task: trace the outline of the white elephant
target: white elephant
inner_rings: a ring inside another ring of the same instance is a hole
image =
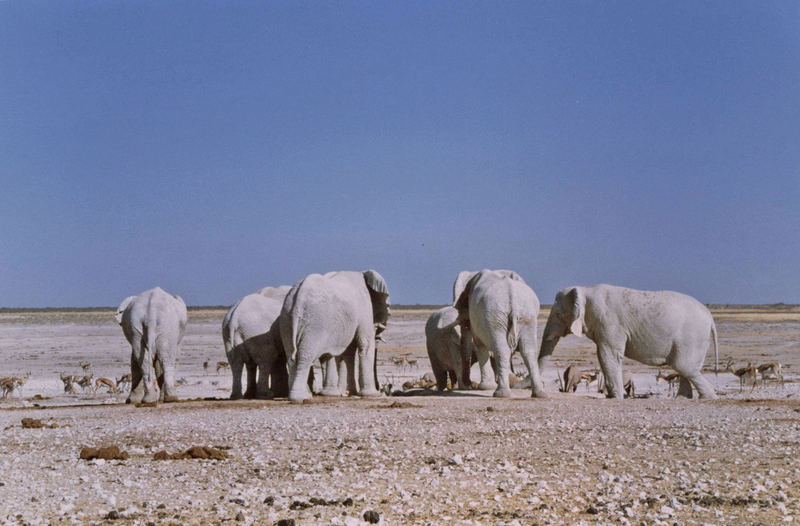
[[[425,331],[427,351],[439,391],[445,391],[449,377],[452,389],[471,389],[468,372],[471,365],[477,360],[476,353],[472,339],[462,340],[461,326],[457,322],[458,310],[451,306],[446,306],[432,313],[426,323]],[[462,344],[468,348],[462,353]],[[463,376],[466,369],[467,377]]]
[[[552,354],[560,338],[569,334],[585,335],[597,345],[597,354],[609,397],[622,398],[624,394],[621,361],[624,356],[645,364],[655,366],[669,365],[682,376],[680,395],[691,397],[691,384],[697,389],[701,398],[716,398],[714,388],[702,374],[701,370],[710,342],[714,342],[715,360],[717,356],[717,335],[714,321],[708,309],[701,303],[690,296],[670,291],[643,291],[603,284],[590,287],[570,287],[558,292],[544,330],[538,361],[540,369],[546,357]]]
[[[130,296],[123,301],[118,308],[115,316],[132,348],[131,359],[131,391],[125,403],[151,403],[157,401],[171,402],[177,400],[175,389],[175,364],[187,321],[187,309],[183,300],[178,296],[170,295],[158,286],[135,296]]]
[[[288,293],[291,289],[291,285],[281,285],[283,286],[274,287],[270,286],[264,287],[255,292],[265,297],[278,300],[282,303]]]
[[[495,376],[497,387],[494,393],[495,397],[510,397],[509,377],[511,370],[511,354],[519,350],[530,376],[533,397],[546,397],[536,360],[537,340],[537,318],[540,305],[537,296],[517,273],[505,271],[482,270],[469,279],[455,304],[461,325],[462,338],[472,338],[476,347],[481,371],[481,385],[486,386],[489,379],[488,362],[489,353],[493,355],[496,361]]]
[[[470,375],[472,366],[477,360],[476,348],[471,338],[468,334],[463,344],[460,348],[462,369],[461,375],[462,379],[459,385],[467,386],[462,388],[471,388],[471,382]],[[453,284],[453,304],[455,304],[465,288],[470,279],[480,272],[463,270],[458,274]],[[485,365],[481,370],[481,381],[477,389],[486,390],[493,390],[497,387],[496,383],[493,379],[493,373],[489,372]],[[519,276],[515,271],[499,269],[493,271],[499,274],[517,279]],[[492,372],[496,369],[496,365],[494,356],[490,354],[489,359]]]
[[[279,298],[264,296],[261,291],[246,296],[237,302],[228,312],[222,322],[222,335],[226,354],[233,377],[231,399],[242,399],[242,368],[247,367],[247,386],[243,398],[269,398],[273,396],[286,396],[288,392],[288,377],[286,369],[285,355],[280,340],[279,330],[275,323],[281,311],[284,296]],[[286,287],[287,293],[290,287]],[[278,290],[270,287],[273,291]]]
[[[286,354],[290,380],[289,400],[298,401],[312,397],[305,381],[314,361],[319,358],[326,373],[322,395],[342,395],[341,388],[332,359],[347,366],[350,392],[355,393],[355,357],[358,353],[360,368],[360,396],[379,396],[375,375],[375,335],[385,329],[389,314],[389,293],[385,280],[374,269],[362,272],[345,271],[310,275],[292,287],[285,299],[279,320],[281,338]]]

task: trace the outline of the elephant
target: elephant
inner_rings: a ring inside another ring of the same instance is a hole
[[[310,398],[311,394],[305,380],[314,361],[320,359],[325,374],[322,395],[339,396],[343,394],[339,380],[341,374],[334,363],[346,366],[349,391],[355,394],[355,356],[359,357],[360,373],[359,380],[361,396],[379,396],[375,374],[375,343],[377,334],[384,330],[390,314],[388,286],[382,276],[372,269],[363,272],[349,271],[330,272],[324,275],[311,274],[293,286],[285,298],[279,318],[279,329],[287,360],[290,380],[289,400],[295,402]]]
[[[456,323],[458,316],[458,310],[451,306],[446,306],[434,312],[426,322],[425,330],[427,351],[436,381],[437,389],[441,391],[445,391],[449,377],[454,390],[456,385],[460,389],[470,389],[468,372],[475,352],[474,345],[471,339],[463,343],[469,347],[466,352],[462,354],[462,336],[460,326]],[[467,373],[465,382],[464,371],[465,367],[462,361],[466,356],[467,362],[466,369]]]
[[[135,296],[130,296],[121,303],[116,312],[115,317],[132,349],[131,358],[131,389],[125,403],[152,403],[157,401],[172,402],[177,400],[175,389],[175,364],[187,321],[187,309],[183,300],[178,296],[170,295],[158,286]],[[158,390],[153,389],[157,380]]]
[[[275,323],[281,311],[283,298],[267,297],[259,292],[246,296],[237,302],[227,313],[222,323],[222,335],[226,354],[233,377],[231,399],[242,399],[242,368],[247,367],[247,386],[243,398],[269,398],[273,396],[286,396],[288,392],[288,377],[286,369],[285,354],[279,339],[279,330]],[[258,379],[256,382],[256,371],[258,371]]]
[[[291,285],[283,285],[278,287],[274,287],[268,286],[260,289],[255,293],[268,298],[270,298],[278,300],[282,303],[291,288]]]
[[[545,327],[537,363],[541,369],[546,358],[552,354],[560,338],[570,334],[585,335],[596,344],[599,363],[604,377],[608,398],[622,398],[624,391],[621,361],[624,356],[645,364],[656,366],[669,365],[682,376],[679,395],[691,397],[693,384],[701,398],[716,398],[713,386],[702,374],[701,370],[710,341],[714,342],[715,362],[718,356],[716,327],[710,312],[702,303],[687,295],[671,291],[644,291],[602,284],[589,287],[576,286],[566,288],[557,293]]]
[[[532,397],[546,397],[536,358],[537,342],[537,318],[540,305],[536,294],[517,273],[509,271],[494,271],[485,269],[470,277],[455,304],[462,333],[462,340],[472,339],[477,350],[479,364],[481,368],[481,386],[486,386],[489,380],[488,357],[491,352],[496,361],[495,376],[496,384],[494,397],[511,397],[509,382],[511,357],[516,350],[520,352],[531,379]]]
[[[466,386],[465,388],[471,388],[471,381],[470,377],[472,365],[478,360],[475,346],[469,335],[461,349],[462,381],[458,384]],[[453,285],[453,304],[455,304],[465,288],[470,279],[476,275],[479,271],[469,271],[465,270],[458,273]],[[482,371],[482,378],[478,388],[484,390],[492,390],[496,389],[496,383],[493,379],[493,375],[487,372],[484,375]],[[509,270],[495,270],[496,273],[514,278],[519,277],[516,272]],[[494,356],[490,355],[489,360],[493,372],[497,367]]]

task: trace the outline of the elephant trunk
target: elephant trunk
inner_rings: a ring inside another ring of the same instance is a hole
[[[543,367],[545,359],[553,353],[561,335],[561,330],[551,316],[549,317],[544,330],[541,347],[539,353],[538,360],[538,364],[540,371]]]

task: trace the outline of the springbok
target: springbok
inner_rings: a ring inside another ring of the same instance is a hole
[[[586,390],[589,391],[589,387],[591,383],[596,381],[600,375],[599,370],[595,369],[594,373],[587,373],[585,372],[581,374],[581,381],[584,381],[586,384]]]
[[[210,365],[208,360],[207,360],[203,362],[203,364],[204,374],[207,375],[208,373],[209,365]]]
[[[216,370],[217,374],[219,374],[221,370],[226,369],[230,367],[230,364],[226,361],[218,361],[216,365]]]
[[[83,369],[84,373],[89,373],[89,372],[92,367],[92,366],[91,362],[85,361],[79,361],[79,366]]]
[[[755,389],[758,380],[757,375],[758,372],[755,366],[749,361],[747,366],[734,370],[733,367],[733,359],[729,358],[725,369],[739,378],[740,386],[740,392],[742,392],[744,384],[750,378],[752,381],[751,393]]]
[[[64,385],[64,392],[68,394],[76,394],[77,392],[74,384],[76,380],[73,375],[66,375],[62,372],[60,375],[60,379]]]
[[[21,390],[21,389],[30,377],[31,373],[29,372],[23,377],[8,377],[0,379],[0,389],[2,389],[3,393],[2,397],[5,398],[16,390]]]
[[[102,377],[95,380],[94,388],[95,394],[101,387],[105,386],[109,392],[116,394],[119,392],[118,388],[115,382],[107,378]]]
[[[764,385],[767,379],[774,379],[779,382],[782,389],[784,388],[784,381],[781,370],[782,368],[781,364],[777,362],[770,362],[772,363],[767,363],[757,366],[757,371],[761,374],[762,380],[762,385]]]
[[[86,375],[76,380],[77,385],[80,386],[82,391],[85,392],[87,388],[91,391],[93,391],[93,375]]]
[[[572,392],[574,393],[582,380],[581,379],[582,373],[573,365],[569,365],[565,370],[561,377],[562,382],[561,383],[560,391],[566,393]]]
[[[677,388],[680,381],[681,375],[676,372],[665,375],[660,368],[656,377],[656,381],[663,380],[668,384],[668,392],[669,396],[673,396],[673,392],[677,393]]]
[[[117,387],[120,391],[124,388],[122,387],[126,387],[130,386],[132,379],[131,380],[131,375],[132,374],[128,373],[123,375],[120,378],[115,381]]]

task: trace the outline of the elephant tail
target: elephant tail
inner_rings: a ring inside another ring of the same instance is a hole
[[[712,322],[710,331],[712,336],[715,354],[715,366],[714,370],[716,376],[718,373],[718,339],[716,327],[713,321]]]
[[[508,317],[507,332],[507,341],[510,349],[512,353],[513,353],[517,346],[518,338],[519,334],[519,330],[517,322],[516,317],[513,312],[510,312]]]

